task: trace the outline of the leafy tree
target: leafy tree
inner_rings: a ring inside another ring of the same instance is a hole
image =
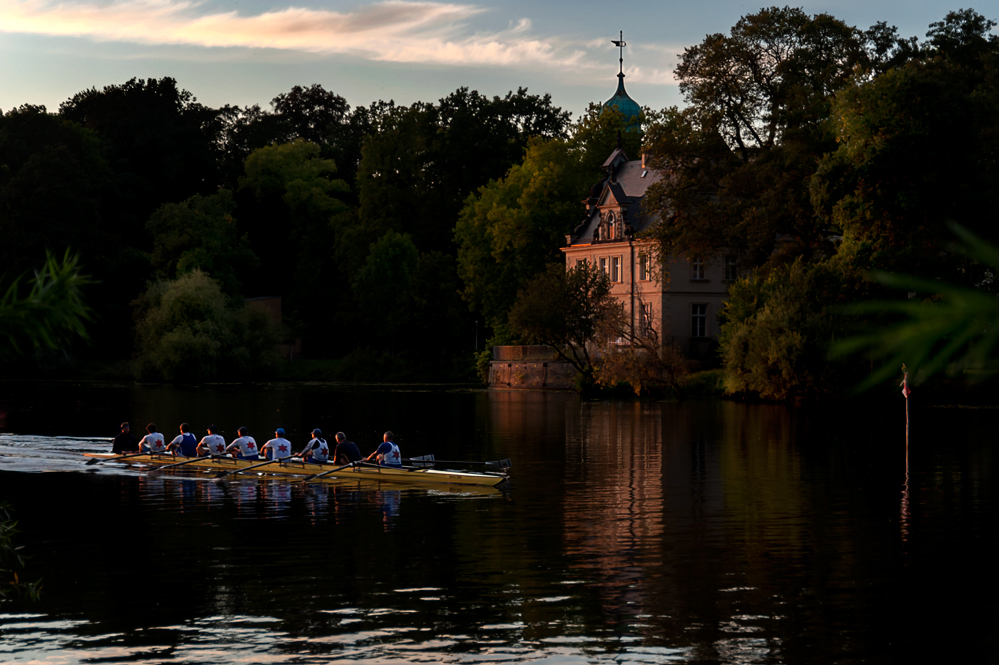
[[[369,331],[378,339],[386,341],[390,346],[399,334],[405,334],[406,322],[404,303],[409,294],[412,277],[419,262],[419,251],[408,234],[400,234],[390,230],[370,247],[365,264],[357,272],[352,282],[354,293]]]
[[[210,196],[195,195],[182,203],[165,204],[152,215],[146,226],[155,243],[151,261],[161,279],[172,279],[196,269],[205,272],[218,281],[223,291],[230,296],[240,295],[241,276],[259,267],[259,262],[250,248],[246,236],[239,237],[234,216],[235,204],[232,194],[227,189]]]
[[[120,241],[107,227],[102,209],[111,174],[102,154],[102,146],[96,135],[78,125],[47,113],[44,107],[23,106],[4,115],[0,122],[0,234],[5,240],[0,246],[0,259],[7,270],[17,273],[24,272],[44,258],[47,249],[61,253],[71,246],[88,258],[108,258],[106,247]]]
[[[733,283],[720,317],[722,321],[720,340],[725,376],[724,380],[726,391],[731,394],[755,394],[764,399],[777,400],[814,396],[829,393],[838,381],[826,359],[835,327],[827,307],[841,300],[842,285],[839,273],[826,262],[809,264],[799,259],[790,264],[776,268],[766,275],[756,272]]]
[[[636,328],[621,306],[610,310],[604,323],[605,337],[615,341],[620,340],[627,343],[606,345],[598,361],[594,378],[596,384],[606,389],[628,388],[638,396],[645,394],[662,394],[674,392],[679,388],[679,379],[688,373],[688,363],[676,345],[663,339],[661,321],[647,320]],[[641,295],[636,293],[639,307],[643,307]]]
[[[521,292],[509,315],[510,328],[526,343],[548,345],[564,360],[573,365],[588,382],[592,378],[595,359],[591,352],[594,344],[601,342],[600,333],[607,330],[607,321],[615,316],[618,305],[610,295],[610,284],[606,275],[597,268],[585,262],[567,270],[560,264],[550,265],[547,270],[530,281]]]
[[[465,378],[471,341],[461,339],[461,332],[472,331],[467,312],[458,294],[458,282],[453,258],[440,252],[419,253],[409,235],[389,231],[370,248],[366,261],[353,278],[353,290],[360,312],[356,327],[363,342],[359,347],[368,357],[348,370],[352,378],[370,380],[372,373],[386,380],[453,380]]]
[[[945,251],[950,235],[943,221],[954,220],[989,239],[998,239],[990,213],[999,205],[999,137],[995,130],[995,119],[999,114],[999,39],[982,34],[994,24],[973,13],[949,13],[947,20],[930,31],[932,45],[923,56],[870,80],[856,80],[837,94],[834,105],[839,148],[823,157],[811,182],[811,200],[822,221],[842,232],[843,241],[837,252],[839,260],[854,268],[917,272],[924,275],[952,274],[956,267],[952,255]],[[977,56],[969,61],[965,48]]]
[[[274,371],[279,360],[276,350],[278,336],[274,326],[267,314],[248,306],[240,299],[231,304],[216,281],[200,270],[196,269],[172,281],[156,281],[136,302],[137,338],[137,353],[134,368],[137,379],[192,383],[219,379],[238,380],[265,375]]]
[[[272,100],[272,106],[292,134],[285,142],[300,138],[320,146],[336,142],[347,122],[350,112],[350,106],[344,98],[334,93],[327,91],[319,84],[314,84],[309,87],[293,86],[289,92],[280,94]]]
[[[550,96],[528,95],[526,89],[491,99],[462,87],[436,104],[417,103],[409,107],[392,107],[378,119],[376,130],[365,142],[358,173],[359,217],[351,230],[343,235],[339,258],[346,261],[357,246],[365,246],[389,230],[410,234],[420,251],[438,251],[454,255],[452,236],[455,221],[467,196],[491,179],[501,177],[511,165],[519,161],[530,138],[534,136],[564,137],[569,114],[552,106]]]
[[[564,139],[535,139],[529,144],[522,162],[511,167],[505,177],[481,187],[476,195],[469,196],[455,226],[455,241],[458,245],[458,270],[464,284],[464,296],[473,310],[481,313],[494,329],[502,326],[519,290],[560,256],[558,249],[564,242],[564,235],[576,225],[581,215],[580,192],[585,192],[593,175],[583,162],[584,154]]]
[[[114,230],[134,246],[142,246],[143,221],[162,203],[182,201],[196,193],[209,193],[217,187],[219,155],[214,139],[218,131],[217,112],[198,103],[191,93],[178,88],[175,79],[165,77],[161,79],[131,79],[123,84],[85,90],[60,105],[60,115],[94,131],[106,141],[108,148],[107,161],[121,178],[116,203],[121,224]]]
[[[467,308],[460,297],[461,284],[457,274],[455,258],[442,252],[428,252],[421,255],[410,278],[409,291],[405,300],[405,338],[413,352],[410,361],[417,365],[422,376],[439,376],[445,379],[465,378],[467,372],[468,354],[475,342],[473,324]]]
[[[760,265],[768,261],[783,262],[800,255],[826,255],[831,252],[823,225],[814,215],[807,186],[819,156],[836,148],[828,123],[832,96],[856,71],[876,73],[911,56],[912,44],[897,38],[894,29],[880,24],[863,33],[826,14],[809,16],[799,9],[773,7],[742,17],[728,34],[709,34],[701,44],[686,49],[676,71],[688,108],[667,110],[649,123],[646,140],[656,166],[670,173],[646,195],[646,207],[663,218],[656,233],[664,254],[709,254],[721,248],[741,255],[745,264]]]
[[[80,270],[92,276],[94,282],[87,287],[87,299],[94,316],[104,324],[94,328],[92,344],[87,350],[89,356],[114,357],[128,351],[133,336],[128,305],[142,290],[149,270],[148,257],[125,236],[119,233],[114,208],[119,187],[118,178],[105,160],[106,146],[97,133],[37,106],[22,106],[0,116],[0,235],[0,260],[7,275],[17,275],[33,269],[45,261],[47,252],[61,257],[70,247],[78,257]]]
[[[391,102],[377,102],[368,107],[359,107],[352,112],[350,106],[342,96],[326,90],[318,83],[307,87],[295,86],[288,92],[277,95],[271,102],[272,111],[268,112],[257,105],[244,107],[226,106],[219,110],[220,127],[219,142],[224,154],[223,158],[224,184],[235,189],[246,158],[256,149],[301,139],[319,145],[322,158],[331,159],[338,165],[338,173],[351,188],[350,203],[356,204],[353,194],[357,168],[364,139],[372,132],[375,120],[385,109],[394,106]]]
[[[240,222],[248,235],[253,252],[260,258],[262,269],[247,283],[252,291],[274,290],[287,299],[291,309],[302,320],[307,311],[322,303],[322,316],[308,316],[313,332],[328,327],[328,319],[336,309],[338,294],[344,291],[341,285],[343,278],[329,258],[330,249],[335,245],[334,218],[349,211],[339,197],[346,191],[346,183],[332,177],[336,172],[335,162],[321,157],[319,146],[297,138],[291,143],[269,146],[254,151],[246,161],[246,175],[240,179],[241,193],[251,199],[240,205]]]
[[[999,43],[999,36],[990,31],[997,25],[996,21],[986,18],[972,9],[963,9],[948,13],[942,21],[932,23],[926,36],[928,37],[927,52],[931,54],[939,53],[965,67],[979,68],[994,54]]]

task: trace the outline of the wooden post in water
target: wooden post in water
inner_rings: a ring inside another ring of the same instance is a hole
[[[907,370],[904,363],[902,367],[903,374],[903,378],[901,383],[902,393],[905,399],[906,422],[905,435],[905,477],[902,496],[901,507],[901,534],[903,542],[907,540],[909,515],[909,434],[910,428],[909,405],[909,395],[912,393],[907,384]]]

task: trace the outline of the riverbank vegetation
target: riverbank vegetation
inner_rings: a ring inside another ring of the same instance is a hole
[[[732,285],[722,318],[720,349],[726,393],[780,400],[840,394],[865,381],[868,386],[896,374],[903,361],[917,383],[936,371],[973,369],[980,378],[993,372],[997,254],[956,249],[954,222],[976,238],[976,244],[999,242],[995,211],[999,202],[999,42],[994,22],[970,10],[960,10],[931,25],[925,42],[900,38],[882,23],[862,32],[826,15],[808,16],[799,10],[771,8],[743,18],[728,34],[712,35],[683,54],[677,73],[688,107],[663,111],[650,126],[645,139],[658,165],[672,174],[652,189],[646,203],[663,218],[655,233],[662,253],[737,257],[744,276]],[[979,308],[955,317],[955,292]],[[968,348],[977,337],[993,343]],[[881,301],[876,306],[856,306],[870,300]]]
[[[936,303],[944,282],[992,295],[996,268],[985,259],[952,250],[952,221],[985,242],[999,243],[994,211],[999,203],[999,43],[993,22],[971,10],[956,11],[930,26],[925,41],[903,37],[884,23],[858,30],[829,15],[769,7],[685,50],[676,71],[686,107],[642,111],[640,132],[614,109],[593,105],[575,121],[549,98],[522,90],[491,98],[462,87],[439,101],[402,106],[386,100],[356,107],[319,85],[297,86],[273,99],[268,107],[205,107],[170,78],[137,80],[82,91],[53,111],[26,103],[0,116],[0,258],[7,271],[0,286],[69,248],[76,255],[89,314],[89,339],[60,340],[58,353],[41,351],[4,371],[61,373],[102,366],[148,381],[187,382],[313,376],[362,381],[469,381],[491,344],[547,343],[574,360],[587,341],[571,340],[574,299],[553,297],[567,286],[559,247],[582,213],[579,201],[602,174],[600,164],[617,145],[670,174],[648,192],[644,206],[662,220],[653,233],[661,255],[735,257],[741,272],[723,312],[718,362],[725,393],[771,400],[838,394],[897,361],[888,347],[868,344],[865,357],[829,354],[835,341],[891,323],[900,310],[846,308],[869,299]],[[580,370],[596,385],[675,391],[696,366],[662,343],[669,331],[614,329],[613,308],[604,307],[587,340],[630,340]],[[901,293],[877,272],[918,275],[923,281]],[[247,300],[281,298],[280,322]],[[311,360],[311,369],[289,369],[276,348]],[[945,330],[930,347],[961,338]],[[923,376],[918,358],[908,361],[916,381]],[[599,310],[595,282],[584,295]],[[989,369],[981,353],[968,367]]]

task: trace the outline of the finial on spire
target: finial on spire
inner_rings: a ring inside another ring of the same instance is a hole
[[[623,77],[623,48],[627,46],[626,42],[623,38],[623,31],[619,31],[619,40],[611,40],[619,49],[619,68],[619,77]]]

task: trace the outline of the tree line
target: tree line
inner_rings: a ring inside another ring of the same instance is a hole
[[[955,246],[954,224],[975,243],[999,241],[999,38],[992,30],[997,24],[972,10],[959,10],[930,25],[925,41],[902,37],[882,22],[863,32],[825,14],[810,16],[797,9],[774,7],[744,17],[726,34],[708,35],[702,43],[685,50],[676,72],[687,107],[666,109],[651,121],[645,140],[659,167],[670,173],[648,195],[646,205],[663,218],[655,233],[661,252],[710,257],[722,253],[737,257],[746,276],[733,284],[722,317],[720,348],[726,391],[775,399],[830,394],[860,382],[897,373],[900,359],[893,351],[904,341],[919,338],[906,352],[911,367],[943,350],[951,360],[968,359],[962,351],[983,335],[994,340],[998,321],[963,315],[967,331],[941,324],[954,308],[935,306],[950,285],[965,287],[994,301],[996,264]],[[905,322],[910,309],[887,304],[900,298],[931,308],[911,326],[894,327],[889,340],[876,331]],[[886,301],[875,308],[851,306],[872,299]],[[888,274],[913,274],[917,281],[892,278]],[[989,353],[975,353],[980,370]],[[861,334],[866,342],[841,344]],[[937,322],[932,334],[925,334],[929,320]]]
[[[473,377],[472,352],[491,335],[492,319],[463,299],[475,241],[455,228],[468,202],[540,149],[556,160],[586,141],[591,171],[612,143],[619,123],[593,109],[575,122],[546,95],[530,95],[525,88],[492,99],[463,87],[437,102],[403,106],[381,101],[357,108],[319,85],[296,87],[274,98],[269,107],[205,107],[170,78],[133,81],[79,92],[54,111],[26,104],[0,116],[0,260],[5,267],[4,287],[66,249],[78,255],[79,270],[90,279],[84,293],[91,310],[90,341],[62,347],[60,354],[35,354],[57,366],[68,358],[127,359],[140,379],[186,381],[273,375],[277,368],[274,343],[301,337],[307,358],[346,358],[343,378],[363,380],[453,380]],[[510,241],[532,245],[521,272],[531,273],[557,258],[559,245],[550,231]],[[244,300],[263,296],[282,296],[285,325],[279,330]],[[548,182],[563,199],[575,197],[579,174],[571,181]],[[578,214],[562,200],[555,226],[569,226]],[[539,188],[534,194],[546,200],[554,192]]]
[[[274,98],[269,106],[206,108],[170,79],[138,80],[80,92],[53,111],[24,105],[0,117],[0,256],[6,269],[3,286],[67,248],[78,254],[92,316],[90,343],[62,349],[65,355],[129,360],[139,378],[179,380],[262,377],[278,370],[274,342],[303,337],[306,356],[342,359],[341,378],[364,380],[449,380],[471,377],[474,347],[546,338],[527,314],[532,301],[545,310],[580,299],[564,295],[572,279],[554,273],[564,236],[584,215],[579,201],[604,175],[598,166],[620,142],[633,159],[643,152],[667,176],[648,191],[645,211],[661,218],[652,234],[661,255],[735,256],[742,270],[722,315],[720,358],[728,391],[777,399],[827,393],[858,379],[862,363],[830,360],[829,350],[855,326],[872,331],[893,315],[845,308],[872,298],[894,298],[877,271],[919,275],[924,286],[904,294],[909,300],[934,300],[925,283],[943,281],[991,293],[995,268],[952,247],[954,221],[975,238],[995,243],[999,179],[999,46],[992,21],[971,10],[956,11],[930,26],[925,41],[904,37],[882,22],[862,31],[826,14],[772,7],[744,17],[727,33],[713,34],[683,52],[676,73],[686,106],[641,113],[642,132],[626,131],[632,119],[592,104],[579,119],[525,89],[492,99],[463,87],[441,100],[404,106],[382,101],[355,108],[322,86],[296,87]],[[284,300],[285,326],[280,331],[243,299],[273,295]],[[670,355],[655,372],[682,372],[682,362]],[[573,316],[549,317],[564,328]]]

